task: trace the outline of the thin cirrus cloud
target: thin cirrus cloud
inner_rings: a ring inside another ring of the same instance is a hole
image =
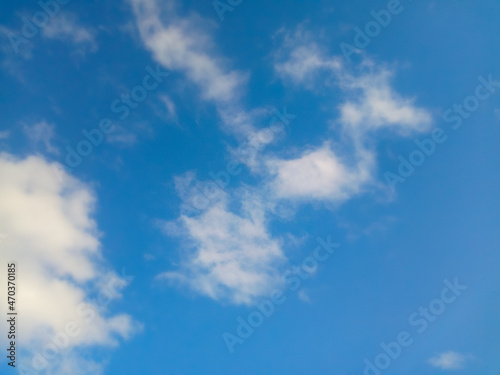
[[[120,297],[120,291],[127,283],[107,267],[100,253],[99,231],[92,217],[95,198],[89,188],[70,175],[61,182],[53,174],[53,165],[41,157],[30,156],[24,159],[18,159],[4,152],[0,156],[0,226],[7,236],[1,245],[0,258],[3,264],[14,261],[19,265],[18,276],[23,281],[19,291],[18,311],[22,311],[22,331],[19,349],[27,359],[26,366],[33,366],[31,359],[36,357],[35,365],[51,369],[51,373],[60,374],[72,363],[79,363],[80,368],[96,368],[97,364],[87,361],[80,353],[80,349],[90,346],[116,347],[120,340],[130,337],[141,326],[128,315],[122,314],[111,316],[92,301],[103,290],[114,292],[106,294],[110,301]],[[46,346],[51,344],[53,339],[68,331],[68,324],[75,324],[80,330],[62,346],[69,355],[50,357],[50,363],[40,356]]]
[[[42,144],[46,152],[57,155],[59,154],[59,150],[52,143],[55,136],[54,125],[49,124],[44,121],[42,121],[30,126],[28,125],[23,126],[23,131],[30,141],[36,146]]]
[[[453,351],[448,351],[441,354],[435,357],[430,358],[428,361],[432,366],[446,370],[457,370],[463,368],[465,363],[467,359],[467,356]]]
[[[92,52],[96,51],[98,46],[95,37],[95,32],[92,30],[80,24],[76,15],[76,14],[69,12],[63,12],[50,19],[49,23],[43,28],[42,33],[45,38],[64,41],[89,50]]]
[[[339,73],[343,67],[341,58],[337,56],[327,56],[325,52],[315,41],[312,35],[305,29],[304,25],[299,25],[292,31],[282,28],[275,33],[274,38],[279,44],[272,54],[274,61],[274,71],[278,77],[291,83],[297,86],[302,86],[309,90],[314,90],[318,83],[318,79],[322,73]]]
[[[177,112],[176,107],[174,103],[169,96],[165,95],[161,95],[163,96],[160,96],[161,101],[163,102],[166,108],[167,112],[166,118],[175,122],[179,121],[178,120]]]

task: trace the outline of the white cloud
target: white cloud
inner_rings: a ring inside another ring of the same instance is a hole
[[[88,359],[84,359],[79,356],[70,353],[61,360],[53,365],[53,368],[47,371],[47,375],[64,375],[68,374],[75,375],[101,375],[105,373],[103,364]]]
[[[311,299],[307,292],[303,289],[300,289],[297,295],[300,300],[307,303],[311,303]]]
[[[196,15],[184,18],[176,17],[175,12],[176,5],[173,1],[166,2],[161,8],[155,0],[130,0],[133,7],[137,23],[142,40],[149,50],[151,50],[155,59],[168,69],[181,71],[194,83],[201,88],[203,98],[221,103],[233,102],[235,97],[240,96],[242,84],[246,81],[246,75],[234,70],[225,70],[226,61],[210,52],[214,48],[214,44],[208,33],[208,23]],[[160,20],[160,16],[168,14],[168,22],[164,23]]]
[[[154,135],[154,130],[152,126],[146,122],[128,122],[127,126],[115,125],[111,133],[107,134],[106,138],[106,142],[113,144],[119,147],[131,147],[137,144],[140,139],[149,138]]]
[[[283,36],[282,44],[275,52],[274,70],[285,83],[290,82],[314,91],[328,89],[332,90],[340,89],[345,97],[338,106],[341,114],[340,121],[345,130],[357,136],[363,136],[366,131],[387,127],[395,129],[403,135],[407,135],[413,131],[428,131],[432,120],[430,114],[423,109],[414,106],[414,99],[404,97],[394,91],[390,84],[390,80],[394,72],[385,67],[378,66],[367,58],[358,66],[346,65],[339,56],[329,56],[327,52],[316,44],[305,30],[299,26],[295,32],[279,31]]]
[[[229,152],[234,162],[244,164],[254,173],[266,173],[265,158],[264,150],[269,145],[274,143],[285,137],[285,127],[297,116],[288,112],[285,106],[280,112],[275,108],[260,107],[255,109],[250,112],[240,113],[229,117],[228,121],[233,121],[234,124],[238,123],[241,128],[246,128],[246,134],[241,143],[235,148],[229,147]],[[252,128],[254,123],[268,125],[264,127]]]
[[[343,201],[361,192],[365,186],[371,183],[375,185],[373,177],[376,166],[376,154],[371,151],[376,140],[375,131],[383,128],[392,129],[402,136],[429,130],[432,119],[427,111],[414,105],[414,99],[403,97],[392,88],[390,80],[394,73],[384,66],[378,66],[367,58],[358,66],[345,65],[340,57],[329,55],[326,50],[317,44],[303,26],[299,26],[294,32],[282,30],[276,34],[281,38],[281,44],[274,54],[274,70],[285,84],[290,83],[296,87],[310,90],[315,94],[328,95],[327,90],[332,92],[332,100],[339,101],[340,118],[330,120],[335,124],[339,124],[338,130],[344,144],[352,146],[351,155],[341,158],[327,142],[321,147],[310,150],[297,158],[288,160],[276,159],[263,156],[260,161],[266,164],[274,178],[270,185],[275,195],[280,198],[311,200],[326,200]],[[355,161],[351,164],[346,163],[346,159]],[[340,101],[336,96],[339,92],[341,94]]]
[[[59,150],[51,143],[54,136],[54,126],[43,121],[30,126],[26,125],[22,128],[25,134],[31,142],[35,145],[42,143],[48,153],[51,153],[57,155],[59,154]]]
[[[132,132],[129,130],[119,125],[115,125],[113,132],[107,135],[106,140],[107,142],[127,147],[128,146],[133,146],[137,141],[137,134]]]
[[[281,79],[285,80],[289,80],[295,84],[303,85],[310,90],[319,83],[315,81],[320,73],[326,73],[339,72],[342,68],[342,59],[336,56],[328,57],[314,41],[312,35],[301,25],[293,32],[281,29],[276,33],[275,38],[280,38],[282,44],[274,53],[274,70]]]
[[[329,60],[324,60],[320,55],[319,48],[315,44],[310,45],[301,45],[291,51],[289,59],[282,62],[276,62],[275,69],[279,75],[289,77],[296,83],[305,83],[319,70],[336,70],[341,68],[340,59],[336,58]]]
[[[449,351],[439,355],[428,360],[429,363],[435,367],[440,368],[444,370],[454,370],[463,368],[465,362],[467,358],[466,356],[456,352]]]
[[[55,17],[52,17],[47,25],[43,29],[43,37],[50,39],[55,39],[63,41],[68,41],[80,47],[88,47],[92,53],[97,50],[97,45],[95,38],[94,31],[79,24],[76,14],[69,12],[62,12]]]
[[[234,202],[241,198],[238,193],[250,190],[245,187],[238,191],[224,191],[216,186],[209,195],[201,193],[206,188],[190,173],[175,179],[176,189],[184,202],[179,220],[165,224],[168,234],[179,236],[189,243],[189,250],[178,270],[163,273],[160,277],[188,285],[197,292],[218,300],[225,300],[235,303],[250,303],[279,282],[276,273],[280,262],[286,261],[279,242],[271,237],[267,229],[266,212],[289,214],[290,201],[318,201],[340,203],[366,191],[367,187],[375,185],[376,155],[373,150],[373,130],[385,127],[397,129],[400,134],[425,129],[430,122],[430,117],[425,111],[413,106],[412,100],[403,98],[391,88],[387,71],[366,63],[357,75],[350,73],[337,56],[329,57],[302,28],[291,35],[284,32],[284,46],[275,53],[275,71],[284,80],[313,91],[321,84],[324,89],[340,91],[343,96],[338,107],[342,116],[336,121],[341,124],[339,134],[345,144],[333,146],[333,141],[325,140],[320,147],[311,147],[295,157],[285,158],[264,153],[265,146],[283,136],[284,126],[273,124],[260,130],[257,126],[268,109],[260,108],[250,111],[243,110],[239,104],[239,98],[243,92],[244,75],[238,72],[222,69],[228,65],[222,59],[209,52],[213,45],[212,40],[200,31],[200,19],[193,16],[181,19],[171,15],[175,13],[174,1],[166,4],[170,13],[168,27],[160,21],[161,11],[153,0],[131,0],[143,42],[153,52],[154,58],[164,66],[185,73],[189,80],[200,87],[204,99],[213,101],[224,124],[248,143],[230,151],[234,159],[247,165],[261,180],[261,185],[254,190],[264,204],[242,197],[243,210],[236,211]],[[229,77],[238,78],[227,85]]]
[[[349,166],[331,149],[331,145],[327,142],[321,147],[304,153],[299,158],[287,160],[277,159],[272,159],[267,162],[270,172],[274,177],[270,185],[271,189],[276,197],[281,198],[297,199],[343,201],[359,193],[363,185],[370,181],[373,161],[373,156],[367,152],[361,153],[354,166]]]
[[[67,330],[67,323],[74,322],[80,329],[81,333],[69,338],[66,347],[68,351],[49,362],[56,368],[63,365],[69,354],[76,360],[87,361],[79,356],[78,349],[84,346],[95,345],[112,346],[118,344],[118,339],[129,337],[138,327],[128,315],[122,314],[110,316],[106,312],[107,303],[100,302],[105,294],[106,300],[120,297],[118,290],[127,283],[107,268],[100,253],[99,231],[91,216],[96,199],[88,187],[69,175],[59,182],[52,170],[53,166],[42,158],[33,156],[20,160],[4,152],[0,157],[0,227],[7,236],[1,244],[0,260],[2,264],[15,260],[18,265],[17,279],[18,283],[17,307],[22,315],[20,350],[25,358],[31,358],[37,351],[42,352],[51,339]],[[95,308],[85,304],[97,296],[101,298],[94,302]],[[7,311],[6,301],[2,300],[2,310]]]
[[[390,84],[390,79],[393,73],[383,68],[374,68],[357,76],[346,74],[341,78],[341,86],[353,99],[349,99],[340,105],[341,116],[340,121],[348,131],[363,132],[367,130],[388,127],[394,128],[404,135],[408,135],[411,131],[428,131],[431,124],[431,116],[426,110],[413,106],[414,99],[404,98],[393,90]]]
[[[188,252],[182,260],[182,264],[179,270],[162,273],[159,277],[190,286],[194,290],[213,299],[238,304],[250,304],[260,297],[269,293],[272,288],[281,285],[282,280],[278,272],[279,265],[286,261],[279,241],[272,238],[266,227],[265,211],[258,200],[243,198],[242,214],[231,213],[225,200],[221,199],[201,213],[194,216],[181,215],[176,223],[169,223],[168,230],[171,234],[179,236],[189,244]]]
[[[167,110],[168,111],[167,118],[172,120],[176,122],[178,118],[177,115],[176,107],[173,101],[166,95],[161,95],[160,98],[163,102],[164,103]]]
[[[151,261],[156,259],[157,258],[153,255],[148,253],[145,253],[143,256],[146,261]]]
[[[177,16],[177,2],[172,0],[161,3],[155,0],[129,0],[133,8],[141,39],[147,49],[151,51],[155,60],[167,69],[179,72],[185,75],[189,81],[199,89],[201,99],[214,103],[225,128],[235,135],[245,136],[253,130],[253,119],[251,114],[244,109],[240,101],[246,89],[248,74],[231,68],[228,60],[216,52],[216,46],[211,35],[213,24],[195,14],[184,17]]]
[[[10,131],[0,131],[0,139],[7,139],[10,135]]]

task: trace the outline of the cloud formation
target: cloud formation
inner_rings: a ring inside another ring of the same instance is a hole
[[[92,52],[97,51],[97,43],[95,39],[95,32],[92,30],[80,24],[76,15],[76,14],[69,12],[62,12],[55,17],[51,18],[49,22],[42,30],[43,36],[48,39],[53,39],[68,42],[80,47],[87,48]]]
[[[180,237],[185,245],[187,252],[181,260],[182,264],[179,270],[162,273],[159,277],[188,285],[198,292],[217,300],[239,304],[251,304],[257,298],[267,293],[282,282],[277,270],[286,260],[279,240],[273,239],[267,228],[265,209],[258,199],[248,196],[242,199],[241,213],[234,213],[228,208],[229,204],[227,195],[220,192],[218,200],[200,214],[192,216],[184,214],[174,223],[168,223],[167,230],[172,234]],[[181,193],[186,198],[191,193]]]
[[[295,159],[284,160],[280,159],[272,159],[267,162],[271,174],[275,176],[270,186],[275,196],[279,198],[340,201],[345,200],[360,192],[362,186],[370,180],[373,160],[372,155],[366,152],[358,158],[354,166],[348,166],[332,149],[331,144],[327,142],[320,147],[306,152]]]
[[[0,258],[2,265],[15,260],[18,266],[18,288],[17,308],[22,314],[22,329],[19,347],[25,358],[38,358],[38,365],[43,368],[45,357],[44,351],[50,343],[68,332],[68,324],[72,324],[70,331],[74,333],[64,345],[64,349],[71,351],[73,360],[86,361],[77,354],[80,347],[93,345],[108,346],[118,345],[119,339],[128,338],[139,326],[127,314],[108,315],[105,308],[110,299],[120,298],[120,290],[128,283],[107,267],[101,255],[98,228],[91,216],[95,205],[95,197],[89,188],[73,177],[67,176],[62,182],[58,181],[53,171],[54,166],[41,157],[30,156],[24,159],[18,159],[3,152],[0,156],[0,227],[7,236],[1,244]],[[62,355],[49,362],[53,369],[64,365]],[[106,290],[107,303],[90,302]],[[7,311],[6,301],[2,301],[4,311]]]
[[[241,95],[242,87],[248,77],[241,72],[229,69],[227,60],[213,53],[215,46],[209,32],[209,26],[207,22],[196,15],[182,18],[176,15],[177,5],[174,1],[168,1],[160,6],[155,0],[130,0],[135,14],[137,26],[142,40],[146,47],[153,53],[154,59],[170,70],[183,72],[187,78],[201,89],[202,98],[206,100],[212,100],[220,105],[234,102]]]
[[[37,147],[40,143],[44,146],[46,152],[57,155],[59,154],[59,150],[53,145],[52,146],[52,141],[55,135],[54,130],[54,125],[49,124],[44,121],[42,121],[31,126],[27,125],[23,126],[23,131],[30,141]]]
[[[340,80],[340,87],[347,92],[349,98],[339,106],[341,115],[340,121],[346,129],[359,132],[378,129],[384,127],[394,129],[403,135],[407,135],[414,131],[420,132],[428,130],[431,123],[431,116],[426,110],[413,106],[414,99],[404,98],[393,90],[390,84],[390,79],[394,73],[385,68],[371,66],[368,71],[356,76],[349,74],[342,76]]]
[[[249,303],[275,284],[276,266],[287,261],[285,255],[267,228],[266,216],[272,212],[278,201],[282,204],[313,201],[343,202],[367,190],[368,186],[377,184],[374,180],[377,156],[373,147],[375,131],[382,128],[392,129],[402,135],[427,129],[432,119],[426,111],[415,106],[412,99],[401,97],[391,86],[392,71],[366,60],[361,67],[346,66],[341,57],[329,55],[302,25],[292,32],[282,29],[276,34],[283,41],[274,52],[273,68],[277,76],[286,84],[315,93],[322,90],[340,92],[341,98],[336,107],[340,116],[331,122],[337,124],[345,145],[326,137],[315,146],[305,145],[298,154],[265,152],[267,145],[284,136],[284,125],[273,123],[267,128],[256,127],[270,111],[266,108],[244,109],[241,104],[246,90],[247,74],[230,68],[228,60],[217,53],[210,31],[210,24],[197,15],[179,16],[178,4],[173,0],[160,4],[155,0],[130,0],[141,39],[145,47],[152,52],[153,58],[167,69],[180,72],[200,90],[200,98],[214,105],[224,126],[243,143],[254,143],[254,146],[229,151],[233,158],[246,165],[258,180],[257,186],[224,191],[218,188],[211,199],[192,193],[200,183],[191,173],[176,179],[177,191],[185,203],[198,201],[202,207],[187,215],[182,212],[175,225],[169,224],[170,232],[181,236],[190,249],[179,270],[163,273],[161,277],[187,284],[196,291],[217,300],[226,300],[236,303]],[[249,200],[241,191],[251,191],[259,199]],[[244,209],[234,210],[235,203],[240,205]]]
[[[277,34],[281,41],[274,54],[274,72],[284,83],[297,89],[305,89],[329,98],[328,91],[341,94],[337,107],[340,117],[331,120],[336,126],[342,138],[342,144],[324,141],[322,145],[307,149],[303,154],[287,159],[264,157],[263,163],[267,164],[270,173],[274,178],[270,185],[275,195],[281,198],[308,200],[342,201],[351,198],[362,191],[369,184],[375,185],[374,177],[377,155],[373,150],[378,136],[375,132],[383,128],[391,130],[402,136],[429,130],[432,120],[430,114],[424,109],[414,106],[414,98],[405,98],[392,88],[391,82],[394,72],[365,58],[360,65],[346,65],[339,56],[330,55],[313,40],[301,24],[295,31],[280,30]],[[351,155],[345,155],[344,149],[351,147]]]
[[[379,66],[364,56],[362,63],[358,65],[345,64],[340,56],[328,55],[327,51],[312,40],[310,33],[306,32],[301,25],[294,31],[288,31],[282,30],[276,35],[281,37],[282,41],[274,54],[274,71],[282,79],[285,84],[293,84],[314,91],[326,89],[333,91],[340,90],[344,98],[339,105],[340,117],[339,121],[346,131],[359,132],[387,127],[395,129],[406,136],[412,131],[428,131],[432,120],[430,115],[426,110],[414,106],[414,99],[401,97],[391,86],[391,79],[395,72],[384,66]]]
[[[430,359],[428,361],[432,366],[440,368],[444,370],[455,370],[463,368],[466,360],[466,356],[456,352],[452,351],[448,351]]]

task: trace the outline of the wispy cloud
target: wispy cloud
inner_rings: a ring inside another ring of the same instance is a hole
[[[319,146],[309,147],[300,155],[294,157],[282,158],[263,156],[260,161],[267,165],[269,172],[273,177],[270,187],[277,197],[289,199],[343,201],[361,192],[369,184],[378,185],[374,179],[377,157],[373,146],[378,140],[377,130],[384,128],[392,130],[402,136],[429,130],[432,120],[431,116],[425,109],[414,106],[414,98],[406,98],[395,91],[390,84],[395,72],[382,65],[378,65],[366,58],[360,65],[346,65],[339,56],[329,55],[327,50],[318,44],[304,26],[300,25],[294,31],[280,30],[274,37],[281,41],[274,54],[274,70],[283,83],[296,89],[306,89],[317,95],[329,97],[328,92],[337,95],[339,117],[330,119],[342,140],[342,144],[328,141]]]
[[[455,370],[463,368],[465,363],[468,358],[468,356],[453,351],[449,351],[441,354],[435,357],[429,359],[428,361],[432,366],[440,368],[444,370]]]
[[[23,126],[23,130],[25,134],[32,143],[33,145],[37,146],[41,143],[44,147],[46,152],[57,155],[59,154],[59,150],[54,146],[52,145],[52,141],[55,136],[54,125],[48,123],[44,121],[42,121],[31,126],[27,125]]]
[[[281,30],[277,35],[281,41],[274,54],[274,70],[284,83],[306,88],[314,92],[327,90],[336,91],[340,90],[343,94],[338,108],[341,114],[339,121],[346,131],[365,131],[385,127],[394,128],[405,135],[412,131],[423,131],[428,130],[432,120],[430,115],[426,110],[416,107],[412,98],[405,98],[393,90],[390,80],[396,73],[387,67],[376,63],[365,57],[361,64],[357,65],[345,64],[340,56],[329,55],[326,49],[321,47],[301,25],[294,31]]]
[[[248,74],[238,70],[232,69],[230,61],[219,54],[212,36],[213,26],[210,22],[195,14],[183,17],[177,16],[179,3],[171,0],[160,4],[157,0],[129,0],[133,8],[140,36],[146,48],[152,52],[154,59],[168,69],[184,74],[188,81],[200,90],[200,98],[214,104],[223,121],[223,125],[232,132],[238,134],[248,134],[253,128],[251,122],[234,121],[237,117],[249,117],[239,101],[246,90]]]
[[[298,25],[293,31],[283,28],[274,35],[274,39],[277,40],[278,46],[273,53],[274,63],[274,70],[278,77],[295,85],[304,87],[312,91],[320,85],[324,86],[325,83],[320,76],[325,74],[330,75],[335,72],[340,72],[342,68],[342,59],[338,56],[329,56],[323,48],[314,40],[314,36],[302,25]]]
[[[229,102],[241,94],[242,85],[246,79],[245,74],[227,68],[228,62],[213,52],[215,45],[210,36],[208,23],[197,15],[183,18],[176,16],[177,4],[171,0],[160,6],[155,0],[131,0],[141,37],[147,48],[151,50],[155,59],[171,70],[177,70],[185,73],[189,80],[201,88],[203,98],[220,102]],[[169,23],[164,23],[159,19],[162,14],[167,16]]]
[[[95,39],[95,32],[91,29],[80,24],[76,14],[69,12],[62,12],[56,16],[58,17],[53,17],[47,25],[43,29],[43,37],[50,39],[54,39],[69,42],[81,48],[87,49],[94,53],[97,49],[97,43]]]
[[[115,125],[113,133],[108,134],[106,138],[107,142],[127,147],[132,146],[137,143],[137,134],[119,125]]]
[[[130,0],[141,39],[147,49],[151,51],[155,60],[166,68],[181,73],[200,90],[200,98],[214,105],[225,128],[242,141],[253,139],[264,130],[269,130],[270,136],[264,137],[251,155],[243,155],[237,151],[232,152],[232,156],[247,165],[258,179],[257,185],[250,189],[257,199],[248,201],[240,191],[218,189],[208,203],[195,213],[182,214],[175,224],[169,223],[170,233],[179,235],[191,245],[179,270],[163,273],[161,277],[185,283],[201,293],[217,300],[228,300],[235,303],[249,303],[275,282],[276,264],[287,260],[277,241],[268,233],[266,215],[281,201],[284,205],[298,201],[343,202],[361,193],[371,184],[375,185],[376,154],[372,145],[375,131],[383,127],[395,129],[401,134],[425,130],[430,122],[430,117],[425,110],[415,107],[412,100],[397,94],[392,88],[389,79],[392,73],[367,61],[363,66],[355,68],[346,66],[338,56],[330,56],[302,25],[293,32],[281,30],[279,34],[283,42],[275,52],[274,68],[277,75],[287,84],[316,93],[318,88],[341,92],[341,98],[337,107],[341,117],[330,120],[338,125],[347,145],[340,145],[327,137],[317,146],[304,145],[301,152],[294,155],[279,153],[266,153],[266,146],[284,135],[284,129],[271,126],[267,129],[259,129],[258,125],[266,113],[270,112],[266,108],[244,109],[241,103],[246,90],[247,74],[231,68],[229,61],[218,53],[211,36],[211,25],[197,15],[178,16],[178,3],[169,0],[161,5],[155,0]],[[187,203],[198,182],[193,175],[176,180],[179,195]],[[175,110],[170,101],[164,101],[170,112]],[[234,210],[235,205],[245,209]]]
[[[384,67],[377,67],[372,62],[366,61],[367,67],[359,75],[345,74],[340,77],[340,87],[348,94],[348,99],[339,106],[341,116],[340,121],[348,131],[361,132],[385,127],[394,129],[403,135],[407,135],[415,131],[420,132],[429,130],[431,123],[431,116],[426,110],[413,106],[414,99],[404,98],[391,87],[390,79],[395,73]]]
[[[176,107],[174,103],[171,99],[171,98],[166,95],[162,95],[160,98],[161,100],[164,104],[167,110],[167,118],[175,122],[178,120]]]

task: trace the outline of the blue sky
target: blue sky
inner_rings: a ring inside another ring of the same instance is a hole
[[[140,0],[92,2],[40,1],[2,2],[0,14],[1,47],[0,100],[0,255],[3,279],[8,262],[15,261],[18,266],[16,368],[3,356],[0,374],[188,374],[293,375],[468,374],[498,375],[500,343],[499,245],[500,81],[500,5],[494,1],[314,1],[308,2],[244,1],[178,1]],[[2,317],[1,347],[9,348],[6,319]],[[2,312],[8,308],[2,288]]]

